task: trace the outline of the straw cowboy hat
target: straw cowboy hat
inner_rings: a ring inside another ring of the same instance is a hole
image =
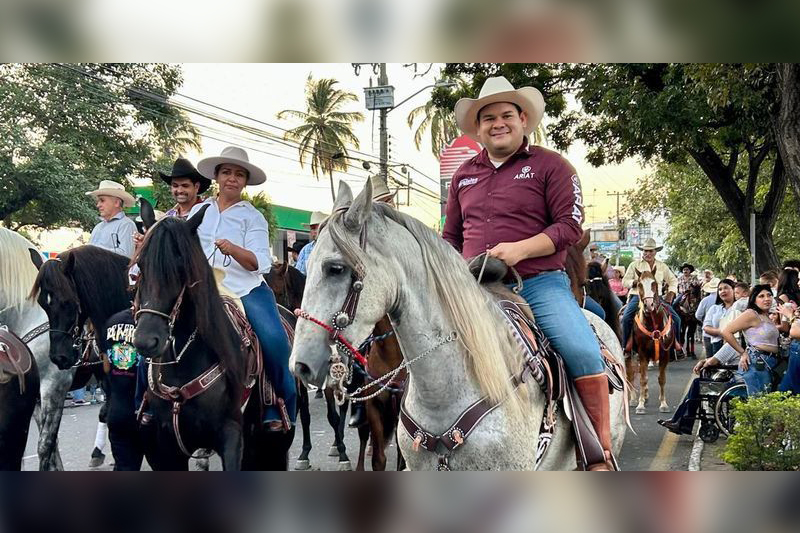
[[[198,194],[204,193],[211,186],[211,179],[208,178],[199,173],[191,163],[191,162],[184,158],[178,158],[174,163],[172,169],[172,174],[170,175],[160,172],[158,173],[163,181],[170,185],[173,178],[188,178],[192,180],[192,182],[200,184]]]
[[[101,196],[110,196],[118,198],[122,200],[124,208],[129,208],[133,206],[136,201],[134,197],[125,190],[124,186],[117,182],[109,180],[102,180],[97,190],[84,193],[88,196],[96,197]]]
[[[717,291],[720,282],[720,278],[713,278],[712,280],[706,283],[702,287],[702,291],[705,293],[713,293]]]
[[[616,265],[618,266],[613,266],[614,270],[618,271],[624,276],[626,272],[626,268],[625,267],[621,265]]]
[[[309,223],[304,223],[301,225],[308,227],[318,226],[327,219],[329,215],[318,211],[316,211],[311,214]]]
[[[199,173],[209,179],[214,179],[214,170],[219,165],[227,163],[237,165],[246,169],[250,174],[246,185],[258,185],[266,182],[266,175],[264,171],[257,166],[249,162],[248,154],[243,148],[229,146],[223,149],[220,156],[206,158],[200,161],[197,166]]]
[[[386,183],[379,175],[373,175],[368,178],[372,186],[373,196],[373,201],[391,201],[397,193],[397,191],[391,192]]]
[[[544,98],[538,89],[531,87],[523,87],[516,90],[504,76],[488,78],[483,84],[478,99],[466,98],[461,98],[454,107],[454,112],[457,124],[461,131],[474,140],[479,141],[477,134],[477,122],[478,112],[487,105],[499,102],[507,102],[515,104],[527,114],[527,124],[524,130],[524,135],[529,136],[540,123],[544,113],[545,105]]]
[[[653,250],[657,252],[662,250],[664,246],[657,246],[655,240],[652,238],[647,238],[642,245],[637,245],[638,250],[644,251]]]

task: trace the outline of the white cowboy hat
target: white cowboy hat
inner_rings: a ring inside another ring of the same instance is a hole
[[[320,211],[316,211],[311,214],[309,223],[303,223],[302,225],[307,227],[316,226],[320,225],[322,223],[330,216]]]
[[[662,250],[664,246],[657,246],[655,240],[652,238],[647,238],[642,245],[637,245],[638,250],[644,251],[653,250],[657,252]]]
[[[706,283],[702,287],[702,291],[706,293],[713,293],[717,291],[720,282],[720,278],[713,278],[712,280]]]
[[[117,182],[109,180],[102,180],[97,190],[84,193],[88,196],[98,197],[99,196],[110,196],[118,198],[122,200],[124,208],[130,208],[135,204],[136,200],[131,194],[126,191],[124,186]]]
[[[517,105],[527,114],[527,124],[524,130],[524,135],[530,135],[539,124],[544,114],[545,104],[543,96],[538,89],[531,87],[523,87],[516,90],[504,76],[488,78],[483,84],[478,99],[462,98],[454,106],[454,111],[457,124],[461,131],[474,140],[479,141],[477,134],[477,118],[479,110],[490,104],[500,102],[509,102]]]
[[[373,197],[373,201],[391,201],[397,193],[397,191],[391,192],[386,183],[379,175],[372,175],[369,179],[372,185]]]
[[[617,265],[617,266],[612,267],[616,270],[620,272],[624,275],[626,273],[626,269],[625,267],[621,265]]]
[[[264,183],[267,179],[264,171],[255,165],[249,162],[248,154],[243,148],[229,146],[223,149],[220,156],[206,158],[200,161],[197,165],[197,170],[205,177],[214,180],[214,170],[218,165],[226,163],[238,165],[248,170],[249,174],[247,185],[258,185]]]

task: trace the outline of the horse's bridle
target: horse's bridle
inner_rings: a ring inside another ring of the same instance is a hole
[[[190,284],[184,284],[169,314],[164,313],[155,309],[141,308],[138,305],[138,291],[134,303],[134,322],[138,321],[139,316],[143,314],[151,314],[164,319],[168,322],[168,343],[173,353],[173,361],[156,363],[150,360],[151,364],[162,365],[177,364],[195,338],[197,332],[197,328],[192,332],[183,348],[178,353],[175,347],[174,327],[177,320],[186,290],[197,285],[200,281],[196,281]]]
[[[301,309],[294,310],[296,316],[310,321],[328,331],[330,341],[336,345],[337,349],[330,359],[329,376],[337,386],[334,390],[334,395],[340,404],[344,402],[346,393],[345,384],[352,380],[353,362],[357,359],[366,369],[366,357],[351,343],[344,337],[343,333],[346,328],[354,322],[357,313],[360,296],[363,289],[363,279],[366,271],[361,263],[352,268],[351,284],[341,309],[333,314],[328,324]],[[365,223],[361,228],[359,235],[359,245],[362,251],[366,253],[367,233],[367,227]],[[350,356],[346,362],[342,359],[341,352],[347,352]]]

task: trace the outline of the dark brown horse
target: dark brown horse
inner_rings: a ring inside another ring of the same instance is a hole
[[[653,271],[637,272],[637,286],[640,301],[639,310],[635,317],[633,333],[630,338],[626,351],[636,351],[638,358],[640,385],[638,404],[636,408],[636,414],[646,414],[645,405],[648,399],[648,362],[653,361],[659,368],[660,403],[659,411],[664,413],[670,410],[666,400],[666,371],[670,358],[670,352],[674,347],[674,338],[671,315],[664,302],[660,298],[660,288],[655,278],[655,268]],[[626,359],[626,368],[629,383],[634,384],[634,364],[631,357]]]
[[[700,285],[691,285],[689,289],[685,292],[680,304],[676,310],[681,319],[681,326],[680,339],[686,350],[688,356],[696,360],[695,345],[695,336],[697,329],[700,324],[695,315],[702,297],[701,289]]]
[[[588,263],[587,268],[587,280],[586,284],[587,294],[599,304],[605,312],[605,321],[610,326],[621,342],[622,342],[621,328],[618,313],[619,309],[617,299],[611,289],[607,278],[605,274],[607,262],[602,264],[594,261]]]
[[[366,413],[368,423],[359,427],[360,447],[359,456],[356,471],[365,471],[365,459],[367,443],[371,437],[372,451],[372,471],[382,471],[386,470],[386,448],[394,434],[398,421],[402,396],[404,391],[407,372],[403,369],[397,375],[364,390],[363,395],[368,396],[376,393],[383,384],[387,386],[381,393],[365,402]],[[368,356],[367,381],[373,381],[397,369],[403,361],[403,355],[388,317],[384,317],[376,326],[369,343]],[[398,446],[397,457],[397,471],[405,470],[405,462]]]

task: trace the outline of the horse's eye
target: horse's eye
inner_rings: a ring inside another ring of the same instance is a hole
[[[346,269],[345,265],[335,264],[328,264],[326,267],[326,274],[330,276],[338,276],[344,273]]]

